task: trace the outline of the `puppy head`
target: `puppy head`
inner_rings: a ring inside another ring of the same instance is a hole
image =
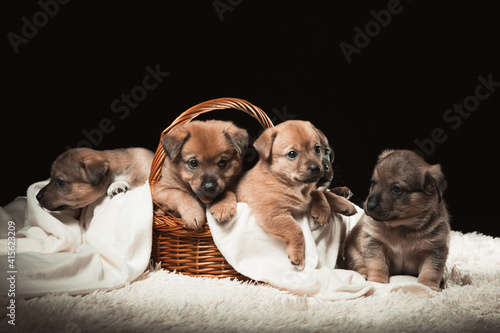
[[[316,186],[317,190],[323,191],[329,188],[331,183],[333,179],[333,169],[332,165],[334,160],[334,153],[332,147],[329,145],[327,137],[319,130],[318,131],[320,135],[323,156],[322,163],[324,171],[323,175],[317,183]]]
[[[41,206],[49,210],[55,211],[80,208],[86,206],[95,201],[106,193],[106,180],[109,173],[109,163],[96,151],[86,148],[76,148],[67,151],[59,156],[52,165],[51,176],[49,183],[38,192],[37,198]]]
[[[442,196],[446,188],[446,181],[439,165],[431,165],[427,163],[417,154],[408,150],[386,150],[380,155],[374,170],[370,192],[365,204],[365,212],[376,221],[388,222],[389,225],[398,225],[411,224],[414,219],[442,202]]]
[[[169,160],[169,171],[190,190],[195,193],[202,202],[207,203],[212,202],[241,171],[243,158],[248,144],[248,135],[245,130],[237,127],[230,122],[224,121],[211,120],[207,121],[193,121],[178,128],[162,136],[161,143]]]
[[[319,132],[310,122],[297,120],[288,120],[274,127],[265,130],[253,144],[260,157],[261,161],[267,165],[271,173],[284,182],[291,185],[300,185],[318,182],[324,173],[323,158],[323,153],[322,148],[325,143]]]

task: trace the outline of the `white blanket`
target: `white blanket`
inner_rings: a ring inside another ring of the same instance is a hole
[[[431,297],[437,294],[429,288],[417,282],[417,278],[410,276],[392,276],[389,284],[368,282],[359,274],[353,271],[337,269],[335,267],[337,257],[346,230],[350,230],[363,214],[361,208],[357,207],[358,213],[351,217],[347,217],[334,213],[329,223],[323,226],[316,222],[309,216],[300,216],[294,217],[301,227],[304,234],[306,245],[306,262],[305,269],[300,272],[295,270],[290,263],[286,251],[286,244],[266,233],[258,224],[245,203],[238,203],[237,217],[226,223],[218,224],[208,212],[207,218],[215,243],[228,262],[238,271],[244,275],[258,281],[266,282],[273,286],[293,293],[330,301],[355,298],[365,295],[382,294],[400,290],[404,292],[409,292],[420,297]]]
[[[44,181],[30,185],[26,198],[18,198],[4,208],[0,207],[0,269],[5,276],[0,279],[0,290],[9,290],[13,281],[6,278],[15,275],[15,294],[29,297],[53,293],[85,294],[97,290],[109,290],[118,288],[136,279],[148,266],[151,251],[152,233],[152,201],[148,184],[111,198],[106,196],[94,204],[83,209],[78,220],[69,212],[50,212],[41,208],[36,199],[36,193],[48,182]],[[229,263],[239,272],[257,281],[265,282],[277,288],[323,300],[339,300],[400,290],[425,297],[437,294],[430,289],[416,282],[416,278],[408,276],[394,276],[388,285],[368,282],[360,275],[352,271],[335,269],[335,262],[346,230],[352,228],[362,214],[362,210],[358,207],[359,213],[351,217],[333,214],[329,223],[323,226],[317,223],[309,216],[296,217],[306,239],[306,265],[302,273],[294,270],[287,257],[284,243],[267,234],[257,223],[245,203],[239,203],[237,216],[227,223],[218,224],[207,210],[207,218],[216,244]],[[15,224],[16,239],[14,252],[8,238]]]
[[[35,296],[51,293],[83,294],[97,290],[108,290],[120,287],[136,279],[148,266],[151,251],[152,233],[152,203],[149,185],[146,183],[141,187],[117,195],[112,198],[105,196],[95,203],[82,209],[79,220],[70,212],[50,212],[42,208],[36,199],[36,194],[48,181],[34,183],[28,188],[27,197],[20,197],[5,207],[0,207],[0,268],[3,274],[15,277],[15,283],[2,276],[0,283],[0,290],[9,290],[10,286],[15,285],[15,295]],[[15,228],[15,248],[8,236],[13,237]]]

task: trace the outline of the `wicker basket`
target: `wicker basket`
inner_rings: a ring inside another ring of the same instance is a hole
[[[161,267],[171,271],[176,271],[186,275],[195,276],[225,278],[236,278],[240,280],[248,280],[248,278],[240,274],[229,265],[216,246],[213,240],[212,235],[207,223],[200,229],[195,231],[185,228],[181,220],[169,213],[163,215],[153,211],[153,235],[152,258],[153,262],[161,262]],[[242,99],[230,98],[218,98],[201,103],[190,108],[177,117],[170,126],[165,129],[162,134],[167,133],[179,126],[187,123],[200,114],[215,110],[232,109],[243,111],[257,119],[263,128],[274,127],[268,116],[259,108]],[[160,142],[153,160],[149,182],[153,193],[155,184],[161,178],[161,171],[165,157],[165,152]],[[159,207],[158,203],[154,202],[154,208]]]

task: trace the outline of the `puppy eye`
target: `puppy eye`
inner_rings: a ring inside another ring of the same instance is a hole
[[[57,186],[61,187],[65,185],[66,183],[65,181],[59,178],[55,180],[57,181],[56,182]]]
[[[196,169],[199,165],[198,161],[195,159],[191,159],[193,160],[188,161],[188,166],[192,169]]]
[[[370,182],[370,188],[372,188],[376,185],[376,181],[373,179],[371,179]]]
[[[392,193],[399,195],[400,194],[404,191],[403,190],[399,185],[395,184],[394,184],[391,189]]]
[[[298,153],[294,150],[293,150],[289,152],[288,151],[287,157],[292,160],[297,158],[298,157]]]
[[[320,152],[321,154],[321,146],[317,145],[315,147],[315,152],[319,154]]]
[[[226,167],[228,161],[224,159],[223,159],[219,161],[218,164],[219,168],[223,169],[224,168]]]
[[[325,148],[325,155],[328,156],[330,155],[330,149],[329,148]]]

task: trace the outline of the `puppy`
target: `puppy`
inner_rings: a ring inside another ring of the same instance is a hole
[[[162,136],[161,143],[166,153],[166,157],[163,165],[161,178],[154,187],[153,198],[163,211],[170,211],[179,216],[187,229],[200,229],[206,220],[206,205],[210,206],[210,212],[218,222],[223,222],[231,219],[236,213],[237,204],[233,187],[237,176],[242,168],[243,159],[248,143],[248,135],[246,130],[239,128],[232,123],[225,121],[211,120],[207,121],[193,121],[178,128]]]
[[[311,192],[312,199],[310,212],[314,220],[322,224],[328,223],[333,212],[339,213],[348,216],[355,214],[356,210],[353,204],[348,201],[352,196],[352,192],[346,187],[337,187],[330,189],[330,186],[333,179],[333,169],[332,165],[334,158],[333,150],[330,146],[326,137],[321,131],[319,131],[322,139],[322,147],[323,157],[322,162],[324,173],[316,185],[316,190]]]
[[[405,274],[417,276],[419,282],[439,292],[449,249],[450,229],[448,211],[442,197],[447,184],[439,164],[430,165],[414,152],[406,150],[386,150],[380,156],[374,170],[370,192],[364,206],[366,215],[355,225],[346,240],[346,258],[347,268],[354,270],[367,277],[368,281],[388,283],[390,275]]]
[[[324,173],[322,146],[322,139],[319,132],[310,122],[295,120],[288,120],[274,127],[265,130],[253,144],[260,158],[256,165],[245,174],[237,185],[236,193],[238,201],[247,203],[260,226],[270,234],[287,243],[286,250],[292,265],[298,270],[303,270],[305,263],[305,241],[300,225],[294,220],[293,215],[309,211],[311,202],[311,192],[316,189],[316,185]]]
[[[154,153],[144,148],[131,148],[99,151],[87,148],[75,148],[66,151],[58,157],[52,165],[50,182],[38,192],[36,197],[42,207],[52,211],[56,211],[81,208],[87,206],[106,194],[113,196],[117,194],[143,185],[148,178]]]

